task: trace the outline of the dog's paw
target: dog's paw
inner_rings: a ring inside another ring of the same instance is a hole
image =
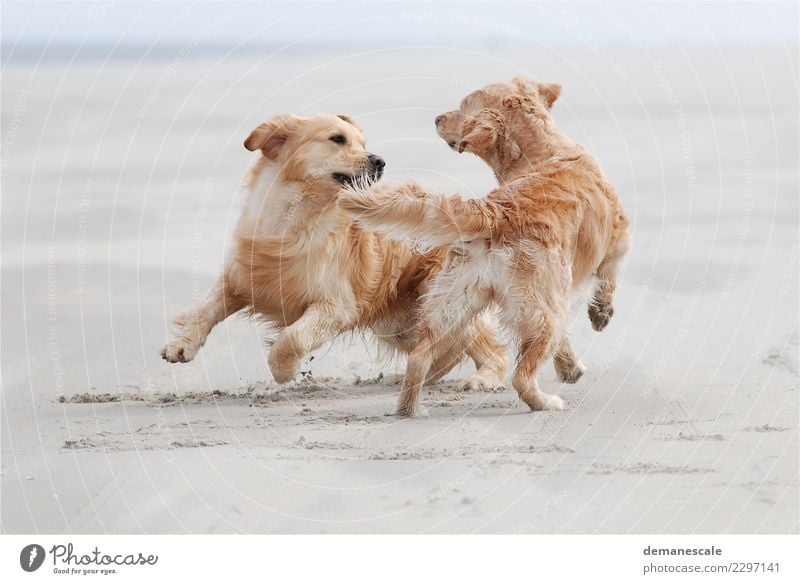
[[[184,337],[179,337],[166,344],[161,350],[161,355],[164,360],[173,363],[185,363],[191,361],[195,356],[203,343]]]
[[[380,381],[381,385],[397,385],[401,384],[404,378],[404,374],[401,374],[389,374],[382,377]]]
[[[495,377],[489,378],[477,373],[467,379],[462,383],[461,388],[466,391],[489,391],[502,386],[502,380]]]
[[[608,324],[614,313],[613,305],[609,304],[600,305],[590,304],[588,309],[588,313],[593,329],[599,332],[603,330]]]
[[[396,415],[400,417],[406,417],[410,418],[415,417],[425,417],[429,415],[428,409],[421,404],[418,400],[413,401],[405,400],[401,398],[396,409]]]
[[[559,411],[564,409],[564,401],[558,396],[541,392],[539,392],[530,400],[526,403],[532,411]]]
[[[296,376],[299,370],[299,361],[293,364],[281,363],[275,363],[271,361],[269,363],[270,370],[275,381],[279,384],[283,384],[291,382]]]
[[[580,379],[586,370],[582,363],[577,361],[569,364],[556,364],[556,371],[558,379],[563,383],[574,384]]]
[[[410,418],[415,416],[416,411],[416,407],[401,403],[398,406],[396,410],[396,415],[400,417],[406,417]]]
[[[405,407],[407,406],[399,405],[395,413],[396,416],[406,418],[410,418],[429,417],[430,414],[429,409],[421,405],[417,405],[411,408]]]
[[[299,359],[291,359],[284,356],[282,358],[274,346],[268,357],[268,364],[274,380],[279,384],[283,384],[291,382],[298,374],[301,363]]]

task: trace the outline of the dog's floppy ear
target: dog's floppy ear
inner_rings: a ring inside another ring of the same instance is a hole
[[[552,109],[552,105],[559,97],[562,89],[561,85],[553,83],[538,83],[538,93],[548,109]]]
[[[356,128],[360,131],[362,130],[362,129],[351,117],[344,114],[338,114],[337,117],[348,123]]]
[[[540,83],[529,79],[522,75],[518,75],[513,79],[513,83],[527,95],[537,95],[542,101],[548,109],[552,109],[552,105],[558,98],[561,92],[562,86],[554,83]]]
[[[294,130],[297,118],[291,115],[279,115],[261,124],[253,130],[244,142],[244,147],[250,151],[261,150],[264,156],[271,159],[277,158],[281,149],[289,139]]]
[[[460,141],[458,145],[458,153],[469,151],[476,154],[481,154],[490,150],[495,144],[497,137],[497,132],[490,120],[482,116],[479,118],[469,118],[464,124]]]

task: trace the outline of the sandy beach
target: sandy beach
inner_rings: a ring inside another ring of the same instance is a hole
[[[601,56],[586,48],[488,51],[418,48],[265,54],[225,58],[189,56],[12,65],[4,69],[2,89],[2,393],[1,528],[8,533],[798,533],[800,516],[798,472],[798,275],[799,177],[797,55],[779,46],[607,48]],[[218,273],[239,205],[239,185],[253,156],[240,145],[252,127],[275,113],[347,113],[364,127],[369,149],[387,159],[386,182],[412,178],[430,187],[477,198],[494,186],[494,177],[479,159],[451,152],[434,134],[433,117],[457,104],[472,89],[522,72],[564,85],[553,115],[562,129],[596,155],[619,192],[632,220],[633,250],[624,268],[613,321],[603,334],[592,332],[581,298],[576,299],[569,334],[588,371],[577,385],[560,385],[550,364],[540,378],[545,391],[564,397],[564,412],[531,414],[511,389],[464,393],[458,386],[472,369],[466,364],[425,393],[426,416],[406,420],[393,416],[403,362],[381,363],[369,337],[343,339],[314,353],[296,383],[279,388],[269,375],[262,330],[244,318],[230,319],[215,329],[194,363],[170,366],[159,357],[169,317],[203,294]]]

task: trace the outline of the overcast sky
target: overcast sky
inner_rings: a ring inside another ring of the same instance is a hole
[[[604,4],[519,2],[515,3],[308,2],[280,3],[192,2],[155,2],[2,2],[2,26],[4,53],[11,45],[64,44],[110,45],[118,42],[127,45],[181,44],[191,42],[201,36],[203,45],[270,44],[304,46],[414,43],[503,45],[517,43],[548,44],[573,44],[589,38],[596,43],[646,44],[671,42],[692,43],[773,42],[798,43],[798,4],[793,1],[779,4],[753,3],[608,3]]]

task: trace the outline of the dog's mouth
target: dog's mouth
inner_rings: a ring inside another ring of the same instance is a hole
[[[354,175],[347,174],[343,173],[333,173],[332,177],[338,182],[344,185],[352,185],[355,179]]]
[[[455,141],[447,141],[448,146],[452,149],[454,150],[456,149],[456,145]]]
[[[332,174],[332,178],[344,186],[354,186],[357,184],[370,184],[379,181],[383,174],[383,168],[375,168],[358,175],[337,172]]]

